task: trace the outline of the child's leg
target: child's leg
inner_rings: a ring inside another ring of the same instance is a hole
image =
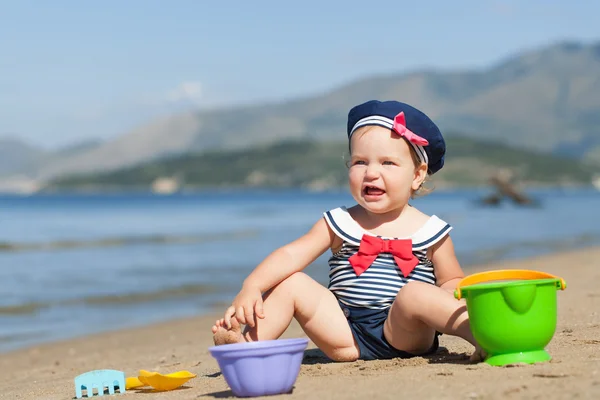
[[[330,358],[337,361],[352,361],[358,358],[359,352],[348,323],[334,295],[327,289],[303,273],[295,273],[266,293],[264,297],[264,319],[256,318],[256,324],[254,328],[247,326],[243,334],[236,319],[232,317],[232,330],[227,330],[223,319],[219,320],[213,328],[215,344],[220,344],[247,341],[278,339],[287,328],[294,316],[311,340]]]
[[[433,342],[435,331],[461,337],[466,340],[477,348],[477,344],[471,332],[465,303],[455,299],[451,293],[434,285],[413,281],[404,286],[399,292],[392,306],[384,327],[384,334],[389,343],[397,349],[416,354],[426,352],[431,346]]]

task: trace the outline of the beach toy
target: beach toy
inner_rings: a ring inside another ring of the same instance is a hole
[[[140,369],[138,379],[143,385],[150,386],[155,389],[161,391],[166,391],[173,390],[181,386],[191,379],[196,377],[196,375],[188,371],[180,371],[164,375],[157,372],[153,372]]]
[[[226,381],[234,395],[238,397],[247,397],[271,395],[291,392],[300,370],[304,352],[308,344],[308,339],[303,338],[285,339],[238,343],[209,347],[210,354],[215,358]]]
[[[542,272],[527,270],[497,270],[473,274],[459,281],[455,294],[456,299],[466,299],[471,329],[476,340],[487,354],[485,362],[495,366],[520,363],[530,364],[550,360],[551,356],[544,349],[554,336],[557,320],[557,290],[567,289],[564,279]]]
[[[115,394],[115,387],[118,387],[119,393],[123,394],[126,390],[125,380],[125,376],[124,372],[116,370],[94,370],[81,374],[74,379],[75,385],[76,399],[83,398],[82,391],[86,389],[86,395],[88,398],[93,396],[93,389],[96,388],[98,396],[104,396],[105,387],[106,389],[107,387],[110,395]]]
[[[126,390],[128,390],[143,387],[147,385],[140,381],[138,377],[127,377],[126,380]]]

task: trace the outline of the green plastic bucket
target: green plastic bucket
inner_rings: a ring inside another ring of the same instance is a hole
[[[543,272],[524,270],[499,270],[470,275],[460,282],[455,293],[457,299],[465,298],[472,332],[477,342],[487,354],[485,362],[495,366],[520,363],[534,363],[551,360],[551,356],[546,352],[545,348],[551,340],[555,332],[557,320],[557,289],[566,289],[566,283],[560,278]]]

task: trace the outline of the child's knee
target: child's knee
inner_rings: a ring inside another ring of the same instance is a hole
[[[420,306],[426,304],[428,296],[427,293],[434,286],[423,282],[410,281],[399,290],[394,302],[394,308],[404,311],[406,314],[411,315],[419,312]]]
[[[273,288],[272,291],[279,290],[285,291],[289,293],[295,290],[300,287],[310,279],[305,273],[301,272],[296,272],[285,279]]]
[[[425,291],[429,289],[432,285],[423,282],[415,281],[410,281],[401,288],[396,297],[396,301],[405,302],[414,300],[418,301],[423,295]]]

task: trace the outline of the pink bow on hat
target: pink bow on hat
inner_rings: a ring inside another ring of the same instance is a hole
[[[405,138],[410,142],[417,145],[424,146],[428,145],[430,143],[425,139],[417,135],[407,128],[405,118],[404,112],[400,112],[400,113],[396,115],[394,119],[393,130],[399,135]]]

